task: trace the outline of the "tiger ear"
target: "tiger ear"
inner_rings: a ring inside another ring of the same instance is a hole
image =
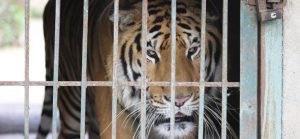
[[[141,20],[141,12],[139,12],[135,9],[131,9],[133,10],[119,10],[119,27],[120,31],[124,31],[130,26],[134,25],[137,21]],[[110,15],[110,19],[113,23],[114,21],[114,17],[113,10]]]

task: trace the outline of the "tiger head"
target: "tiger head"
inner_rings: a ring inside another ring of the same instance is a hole
[[[171,81],[171,6],[171,2],[167,0],[151,0],[148,5],[148,14],[147,27],[148,29],[146,46],[142,46],[141,42],[142,34],[142,7],[141,2],[132,5],[124,10],[120,10],[119,14],[119,52],[118,75],[119,80],[134,81],[141,81],[143,72],[142,69],[142,48],[146,48],[147,68],[147,81]],[[185,0],[177,0],[176,31],[176,82],[198,82],[200,78],[200,53],[204,48],[201,44],[201,21],[200,10],[192,4]],[[157,137],[168,137],[170,133],[171,98],[170,87],[163,86],[155,87],[152,86],[147,88],[147,119],[146,124],[147,132]],[[196,135],[197,127],[197,120],[199,101],[199,87],[176,87],[175,108],[175,138],[183,138]],[[206,41],[205,80],[212,80],[215,76],[216,66],[218,62],[218,51],[220,34],[217,28],[212,25],[207,24]],[[141,87],[123,87],[120,92],[118,98],[120,104],[131,113],[135,113],[136,116],[139,116],[139,112],[141,99]]]

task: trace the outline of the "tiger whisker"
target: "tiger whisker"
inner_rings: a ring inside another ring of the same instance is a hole
[[[141,103],[142,102],[138,102],[138,103],[133,104],[127,107],[121,111],[120,111],[118,115],[117,115],[115,120],[119,119],[122,114],[127,110],[132,107],[137,105]],[[100,132],[100,135],[104,134],[104,131],[105,133],[107,129],[112,125],[112,120],[104,129],[102,132],[101,134]]]

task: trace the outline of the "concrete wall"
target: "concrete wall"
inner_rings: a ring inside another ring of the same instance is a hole
[[[283,129],[283,139],[300,139],[300,0],[288,0],[287,4],[284,10],[284,29],[283,27],[284,35],[284,65],[284,70],[283,72],[284,76],[283,87],[284,85],[283,104],[283,115],[282,119]]]

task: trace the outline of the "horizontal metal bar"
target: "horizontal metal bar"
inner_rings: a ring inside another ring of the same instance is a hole
[[[239,87],[241,83],[237,82],[206,82],[202,83],[196,82],[176,82],[176,86],[184,87],[185,86],[187,87],[194,86],[198,87],[196,86],[202,85],[206,87]],[[113,82],[111,81],[87,81],[86,84],[88,86],[112,86]],[[0,86],[25,86],[26,84],[26,82],[22,81],[0,81]],[[53,86],[53,82],[51,81],[29,81],[28,84],[30,86]],[[81,82],[79,81],[59,81],[57,82],[59,86],[81,86]],[[171,82],[147,82],[147,85],[150,86],[170,86],[171,84]],[[122,81],[118,82],[119,85],[128,86],[141,86],[141,83],[137,82],[120,82]]]

